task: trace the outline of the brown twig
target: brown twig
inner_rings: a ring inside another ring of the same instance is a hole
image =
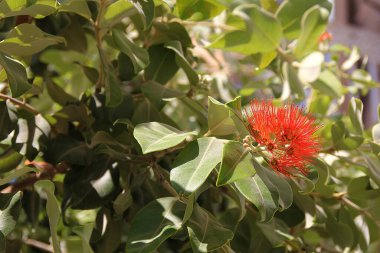
[[[2,93],[0,93],[0,99],[7,100],[8,100],[14,104],[18,106],[35,115],[38,115],[39,113],[39,111],[30,105],[24,102],[9,96]]]
[[[28,239],[23,240],[23,241],[25,244],[41,250],[48,252],[54,252],[54,249],[52,245],[33,239],[28,238]]]
[[[54,166],[51,164],[46,162],[26,161],[25,164],[27,166],[33,166],[41,170],[41,172],[33,174],[30,174],[28,177],[5,188],[0,192],[5,193],[16,192],[26,188],[33,185],[36,182],[43,179],[53,179],[55,175],[61,173],[65,173],[68,169],[68,165],[63,163],[56,165],[58,166]]]
[[[178,193],[176,191],[167,180],[163,174],[161,172],[159,167],[155,162],[151,167],[156,178],[168,192],[172,195],[176,197],[179,197]]]

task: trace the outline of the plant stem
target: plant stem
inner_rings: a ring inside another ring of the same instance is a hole
[[[23,241],[25,244],[33,247],[44,251],[47,252],[54,252],[53,246],[49,244],[47,244],[43,242],[28,238]]]
[[[102,37],[103,37],[101,28],[100,23],[100,21],[103,15],[104,8],[106,4],[107,0],[100,0],[100,2],[98,14],[96,19],[93,23],[93,24],[95,31],[96,44],[98,51],[100,59],[99,75],[95,88],[97,93],[98,92],[99,93],[104,84],[104,70],[107,66],[107,61],[104,52],[102,48]]]
[[[293,57],[287,54],[281,47],[277,47],[276,50],[279,56],[285,61],[291,63],[293,62]]]
[[[39,111],[30,105],[25,103],[25,102],[19,100],[11,97],[2,93],[0,93],[0,99],[12,101],[11,102],[14,104],[18,106],[35,115],[38,115],[39,113]]]
[[[156,178],[169,193],[175,197],[179,197],[178,193],[176,191],[166,179],[164,175],[161,172],[159,167],[155,162],[151,167]]]

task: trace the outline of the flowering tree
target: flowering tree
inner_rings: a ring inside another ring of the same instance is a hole
[[[368,130],[362,123],[363,104],[357,97],[366,95],[370,88],[379,87],[365,70],[365,60],[360,65],[358,49],[335,44],[326,29],[332,6],[328,0],[244,0],[238,1],[220,0],[4,0],[0,2],[0,211],[0,252],[319,252],[380,252],[380,198],[380,124]]]

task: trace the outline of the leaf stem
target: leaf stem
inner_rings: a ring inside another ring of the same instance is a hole
[[[2,93],[0,93],[0,99],[7,100],[8,100],[14,104],[18,106],[35,115],[38,115],[39,113],[39,111],[30,105],[25,103],[25,102],[19,100],[9,96]]]

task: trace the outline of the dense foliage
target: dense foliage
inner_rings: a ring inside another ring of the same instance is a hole
[[[367,58],[361,58],[357,49],[334,44],[326,30],[332,6],[328,0],[97,0],[1,0],[0,5],[0,210],[0,252],[301,252],[380,252],[380,246],[380,123],[367,130],[362,123],[363,104],[357,97],[366,95],[371,87],[378,87],[365,70]],[[286,177],[274,171],[260,153],[249,152],[245,142],[250,130],[242,112],[244,108],[253,98],[272,101],[278,107],[293,103],[303,107],[321,127],[318,132],[321,149],[317,158],[309,162],[306,175],[299,173]]]

